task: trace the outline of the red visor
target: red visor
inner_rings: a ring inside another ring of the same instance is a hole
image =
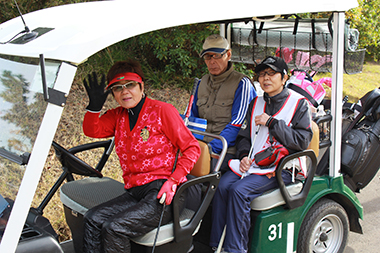
[[[114,84],[120,81],[124,81],[122,80],[129,81],[135,81],[139,83],[142,83],[142,79],[138,74],[131,72],[127,72],[125,73],[117,74],[109,83],[107,87],[106,88],[107,90]]]

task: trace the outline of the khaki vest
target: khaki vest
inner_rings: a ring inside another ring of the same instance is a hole
[[[215,76],[208,74],[202,77],[198,90],[198,97],[197,104],[199,115],[202,118],[207,119],[207,127],[206,132],[215,134],[219,134],[231,120],[232,117],[231,112],[235,96],[235,93],[241,80],[241,79],[246,76],[234,70],[232,65],[226,72],[218,76]],[[227,152],[235,154],[235,147],[230,147]],[[205,141],[209,142],[213,139],[205,137]]]

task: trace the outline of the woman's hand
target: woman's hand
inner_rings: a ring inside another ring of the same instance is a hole
[[[160,199],[160,202],[162,205],[165,200],[166,205],[170,205],[175,194],[177,187],[177,182],[176,182],[170,178],[163,184],[157,196],[157,199]]]
[[[250,160],[247,156],[243,158],[240,162],[239,170],[244,174],[244,173],[248,171],[252,163],[252,162],[251,158]]]
[[[102,75],[102,78],[99,84],[98,81],[97,76],[95,72],[93,72],[91,77],[90,73],[88,76],[88,81],[84,78],[83,83],[89,98],[89,105],[85,108],[88,110],[92,112],[100,112],[105,102],[110,91],[105,91],[105,75]]]
[[[265,126],[266,124],[266,123],[270,117],[268,114],[264,113],[255,117],[255,125],[261,125]]]

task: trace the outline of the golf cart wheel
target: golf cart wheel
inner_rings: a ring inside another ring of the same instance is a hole
[[[306,253],[339,253],[343,252],[347,242],[349,227],[349,222],[348,217],[343,207],[335,201],[328,199],[322,199],[315,203],[313,207],[308,212],[300,228],[297,248],[297,252]]]

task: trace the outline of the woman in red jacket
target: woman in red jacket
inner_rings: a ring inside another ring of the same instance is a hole
[[[84,84],[90,100],[83,122],[83,129],[85,134],[90,137],[97,138],[115,137],[115,149],[121,165],[125,187],[125,194],[91,209],[85,215],[84,252],[130,252],[130,243],[129,238],[139,236],[148,232],[157,227],[162,209],[159,200],[165,192],[166,197],[165,202],[170,205],[178,185],[186,181],[186,175],[190,172],[200,153],[200,149],[197,141],[185,125],[177,110],[169,104],[147,98],[144,93],[144,76],[139,63],[131,60],[114,63],[107,75],[108,84],[105,90],[105,76],[99,85],[95,74],[88,77],[88,85],[85,79]],[[110,91],[120,106],[109,110],[100,117],[100,112]],[[167,223],[172,219],[171,208],[165,208],[163,219],[163,224]],[[177,150],[181,151],[174,172],[173,169]]]

